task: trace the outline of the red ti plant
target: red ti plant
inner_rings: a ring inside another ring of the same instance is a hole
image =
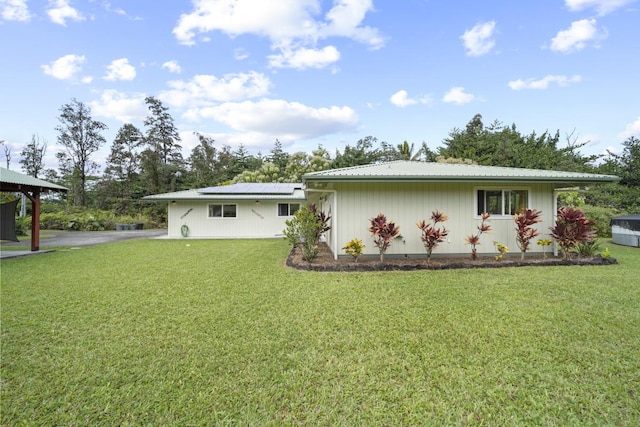
[[[386,216],[380,213],[375,217],[370,219],[371,226],[370,226],[369,230],[373,235],[375,245],[378,247],[380,254],[380,261],[384,261],[384,255],[389,246],[390,246],[393,239],[398,236],[400,231],[393,221],[387,221]]]
[[[317,223],[316,235],[315,237],[318,244],[320,239],[323,234],[331,229],[331,226],[328,225],[331,216],[328,216],[325,212],[318,209],[316,205],[313,203],[309,205],[310,212],[315,216]]]
[[[442,212],[437,210],[432,212],[431,217],[432,223],[428,223],[424,220],[422,220],[415,225],[421,230],[422,234],[421,238],[427,252],[427,261],[430,261],[433,249],[437,247],[439,243],[444,241],[449,232],[445,227],[437,228],[436,224],[447,221],[448,217]]]
[[[596,236],[596,232],[591,228],[596,224],[587,219],[582,211],[578,209],[574,209],[570,207],[565,207],[558,210],[555,226],[550,228],[552,236],[558,243],[562,250],[564,259],[569,257],[570,250],[580,243],[586,243],[591,242]]]
[[[474,235],[466,236],[465,240],[466,244],[470,244],[472,247],[471,257],[473,260],[477,260],[477,251],[476,246],[480,244],[480,235],[484,233],[488,233],[491,231],[491,227],[488,223],[490,214],[486,212],[481,214],[481,218],[482,220],[481,225],[477,226],[478,232]]]
[[[542,212],[535,209],[526,209],[525,212],[514,215],[514,219],[516,226],[516,241],[521,251],[521,260],[524,260],[525,254],[529,247],[531,240],[535,237],[539,235],[539,232],[531,226],[542,221],[541,216]]]

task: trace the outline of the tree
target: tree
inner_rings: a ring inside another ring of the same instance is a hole
[[[28,175],[38,178],[44,167],[44,157],[46,153],[47,145],[46,141],[40,142],[40,138],[35,134],[33,133],[31,141],[23,150],[21,153],[21,158],[20,163],[24,172]]]
[[[144,125],[148,127],[144,140],[148,148],[142,152],[142,164],[149,191],[153,193],[174,190],[183,171],[183,160],[181,152],[181,147],[178,143],[181,139],[172,117],[162,102],[154,97],[146,97],[145,101],[151,114],[144,120]]]
[[[191,154],[187,160],[190,174],[189,181],[191,187],[200,188],[216,185],[217,181],[216,176],[217,151],[214,145],[214,139],[197,132],[195,133],[199,140],[199,144],[193,149]]]
[[[502,125],[498,120],[487,126],[483,125],[481,114],[476,114],[463,130],[457,128],[451,131],[448,137],[443,140],[444,145],[438,149],[438,155],[443,158],[469,159],[481,165],[569,171],[588,171],[592,169],[591,163],[596,160],[598,156],[584,156],[578,151],[589,142],[579,142],[573,132],[566,136],[566,147],[558,147],[560,136],[559,130],[554,135],[546,132],[539,136],[534,132],[525,136],[520,133],[514,124],[509,127]]]
[[[284,151],[283,151],[282,147],[282,143],[277,139],[275,139],[274,147],[270,150],[270,154],[267,158],[267,161],[273,164],[279,168],[279,170],[284,171],[286,168],[290,155]]]
[[[4,151],[6,163],[6,168],[8,169],[10,168],[11,156],[11,148],[10,146],[5,144],[5,140],[0,140],[0,145],[2,145]]]
[[[334,160],[332,161],[331,168],[339,168],[363,165],[371,164],[380,161],[382,152],[378,148],[374,148],[374,144],[378,142],[376,137],[368,136],[357,141],[355,147],[351,147],[350,145],[346,145],[342,153],[336,149],[336,155]]]
[[[598,167],[597,172],[619,176],[621,179],[620,183],[599,185],[592,188],[589,192],[585,194],[585,200],[590,205],[607,207],[631,213],[634,213],[640,210],[640,139],[632,136],[623,142],[623,150],[621,154],[617,154],[609,152],[603,163]]]
[[[101,189],[106,192],[106,196],[99,199],[108,202],[109,208],[114,207],[118,213],[126,213],[129,209],[131,201],[134,195],[134,187],[139,175],[141,162],[139,150],[143,143],[143,136],[140,130],[132,124],[125,124],[119,130],[111,147],[111,151],[107,159]]]
[[[86,184],[88,175],[97,169],[97,164],[91,160],[91,156],[107,141],[100,133],[108,127],[104,123],[91,119],[91,110],[83,103],[73,98],[70,103],[64,105],[60,108],[61,113],[59,119],[61,124],[55,128],[59,133],[57,141],[64,149],[57,154],[62,170],[66,171],[72,183],[72,193],[71,197],[76,205],[86,206]]]

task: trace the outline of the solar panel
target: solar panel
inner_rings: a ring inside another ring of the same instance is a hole
[[[246,195],[250,194],[255,195],[290,195],[297,189],[301,189],[303,184],[297,183],[238,183],[233,185],[211,187],[200,189],[199,188],[198,193],[203,194],[225,194]]]

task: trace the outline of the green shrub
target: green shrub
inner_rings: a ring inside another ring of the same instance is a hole
[[[316,206],[313,204],[309,206],[304,206],[299,209],[290,220],[285,221],[286,227],[284,231],[286,240],[295,247],[297,246],[302,247],[303,259],[309,262],[313,261],[317,257],[319,240],[322,234],[330,229],[328,222],[330,218],[324,212],[317,210]]]
[[[581,208],[588,219],[594,222],[593,228],[599,237],[611,237],[611,232],[610,219],[624,213],[614,208],[588,205],[585,205]]]

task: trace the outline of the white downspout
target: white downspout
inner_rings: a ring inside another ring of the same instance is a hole
[[[560,192],[556,189],[554,189],[553,194],[553,214],[552,221],[553,219],[551,226],[554,228],[557,220],[558,202],[558,196]],[[556,258],[558,255],[558,246],[556,241],[552,237],[553,243],[553,253]]]
[[[332,215],[334,219],[332,229],[332,234],[334,235],[332,245],[333,246],[332,250],[335,260],[339,259],[338,258],[338,224],[337,220],[338,210],[337,190],[321,189],[310,189],[306,188],[305,192],[333,193],[333,198],[334,202]]]

